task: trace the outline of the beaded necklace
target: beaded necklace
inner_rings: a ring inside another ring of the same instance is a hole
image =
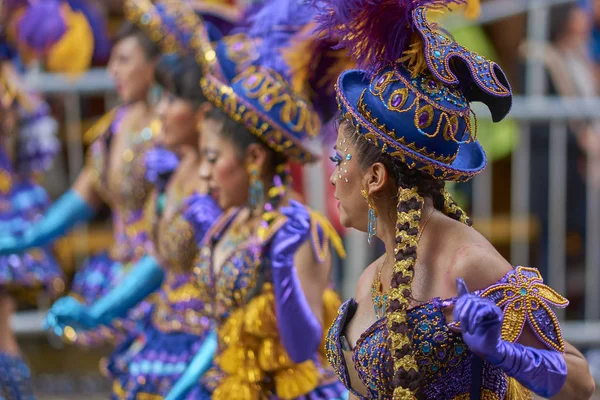
[[[377,318],[378,319],[382,318],[386,312],[388,300],[388,294],[389,290],[385,292],[382,292],[381,287],[381,276],[383,269],[387,262],[389,254],[387,254],[383,262],[375,279],[373,280],[371,288],[371,295],[375,313]],[[435,210],[433,210],[429,215],[425,221],[419,233],[417,238],[417,242],[419,241],[426,226],[433,214]]]

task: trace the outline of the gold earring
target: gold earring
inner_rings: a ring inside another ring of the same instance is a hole
[[[377,231],[377,221],[378,213],[374,203],[371,197],[366,190],[362,189],[361,193],[367,202],[369,208],[368,215],[368,243],[371,244],[372,242],[372,238],[376,235]]]

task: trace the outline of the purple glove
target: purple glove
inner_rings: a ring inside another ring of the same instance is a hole
[[[276,312],[280,334],[284,346],[290,357],[296,364],[312,358],[318,349],[321,341],[322,329],[318,320],[312,311],[303,291],[294,266],[294,255],[309,236],[310,228],[310,217],[306,208],[295,200],[290,200],[290,207],[281,207],[281,212],[289,219],[279,230],[272,239],[270,254],[276,306]]]
[[[198,244],[202,243],[206,234],[209,229],[219,217],[221,215],[222,211],[218,204],[211,196],[206,194],[202,195],[196,192],[195,192],[184,200],[184,218],[194,227],[196,241]]]
[[[179,159],[176,154],[162,147],[157,147],[146,152],[145,159],[146,172],[145,176],[148,181],[153,183],[160,191],[164,190],[172,173],[176,170],[179,164]]]
[[[464,280],[458,278],[457,283],[459,297],[454,310],[454,320],[460,323],[463,340],[474,353],[482,357],[495,366],[500,368],[509,376],[513,377],[523,385],[538,395],[546,398],[550,398],[558,393],[565,383],[567,374],[567,366],[562,354],[553,350],[542,350],[502,340],[501,333],[503,318],[502,310],[492,301],[469,293]]]

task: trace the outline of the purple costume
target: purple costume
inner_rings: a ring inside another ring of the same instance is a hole
[[[318,350],[305,362],[295,363],[290,359],[280,341],[280,329],[276,314],[272,274],[268,252],[273,237],[281,227],[285,217],[277,211],[274,219],[261,237],[251,232],[233,234],[229,228],[242,213],[237,209],[225,213],[208,233],[200,252],[199,260],[195,268],[198,282],[198,292],[217,330],[219,343],[214,365],[202,378],[203,386],[217,399],[233,396],[237,393],[253,393],[262,398],[332,399],[342,398],[345,391],[325,361],[323,352]],[[311,213],[311,238],[317,259],[329,245],[331,231],[329,226],[320,225],[323,220],[318,213]],[[213,247],[226,233],[234,246],[230,248],[219,271],[213,272]],[[327,292],[324,296],[325,316],[332,315],[338,304],[334,294]],[[246,357],[238,358],[239,350],[255,355],[256,359]]]
[[[204,314],[204,305],[200,298],[193,271],[194,261],[199,253],[194,229],[184,216],[184,200],[191,193],[184,193],[181,187],[169,187],[169,193],[176,193],[177,209],[172,215],[161,218],[163,211],[159,198],[164,195],[155,191],[149,200],[146,212],[151,225],[150,235],[155,247],[154,256],[165,271],[165,277],[160,289],[149,298],[146,302],[151,308],[142,326],[138,329],[114,351],[110,358],[107,369],[109,374],[114,379],[113,391],[117,398],[138,398],[146,395],[165,396],[180,377],[202,344],[205,335],[210,327],[210,319]],[[211,214],[213,221],[221,213],[205,204],[204,213]]]
[[[153,187],[146,179],[145,153],[155,146],[153,139],[154,132],[149,126],[137,133],[127,133],[120,131],[119,123],[124,112],[124,107],[114,112],[112,123],[95,139],[90,148],[87,161],[93,172],[97,191],[112,209],[114,245],[111,249],[90,257],[75,275],[72,290],[70,294],[86,304],[92,304],[117,284],[127,271],[128,266],[140,259],[148,249],[149,241],[145,221],[143,217],[144,205]],[[122,328],[128,330],[132,328],[134,322],[118,320],[115,324],[118,328],[112,327],[101,327],[95,330],[78,334],[75,339],[75,343],[87,346],[97,346],[108,340],[119,340],[123,338]],[[110,174],[108,166],[112,135],[127,134],[129,139],[122,155],[124,159],[123,168]]]
[[[419,399],[467,399],[479,392],[482,399],[508,399],[509,379],[505,372],[473,354],[463,340],[461,333],[450,327],[444,314],[444,309],[454,306],[456,299],[443,300],[436,298],[408,310],[408,325],[416,358],[422,378]],[[542,283],[541,277],[536,269],[519,267],[509,273],[498,283],[475,293],[492,300],[504,310],[503,339],[513,342],[518,340],[525,325],[529,326],[540,340],[552,350],[564,351],[564,344],[556,317],[549,306],[565,307],[568,302]],[[355,368],[360,379],[368,391],[368,397],[352,391],[359,399],[376,398],[391,398],[393,371],[385,367],[392,361],[387,339],[386,317],[379,319],[361,335],[353,349],[349,349],[344,337],[344,329],[356,310],[356,302],[351,299],[341,306],[338,317],[330,329],[326,343],[328,359],[343,383],[351,390],[348,368]],[[354,366],[345,365],[343,351],[351,351]],[[519,388],[523,393],[527,393],[523,388]]]

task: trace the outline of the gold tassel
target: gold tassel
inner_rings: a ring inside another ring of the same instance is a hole
[[[98,137],[108,130],[110,126],[114,120],[116,115],[117,108],[114,108],[105,114],[93,124],[91,128],[86,131],[83,137],[84,143],[88,144],[88,145],[95,141]]]
[[[211,395],[211,399],[216,400],[265,400],[265,396],[262,395],[262,390],[260,386],[256,384],[245,382],[238,377],[230,376],[223,380]]]
[[[242,339],[242,333],[244,317],[243,316],[243,309],[239,309],[231,314],[223,326],[219,329],[218,334],[219,342],[226,346],[231,346],[229,345],[240,343]]]
[[[275,307],[273,290],[271,284],[265,284],[263,288],[263,294],[256,297],[249,302],[245,309],[244,316],[244,331],[249,334],[262,338],[273,338],[278,337],[278,333],[277,318],[275,314]]]
[[[507,376],[508,383],[508,387],[507,392],[505,398],[507,400],[532,400],[533,396],[531,392],[520,384],[516,379]]]
[[[291,368],[287,368],[276,373],[274,378],[277,397],[284,399],[294,399],[307,394],[315,389],[319,383],[319,372],[318,370],[312,361],[306,361]]]
[[[265,375],[263,370],[259,367],[256,352],[252,349],[239,345],[235,345],[224,350],[222,354],[217,357],[216,362],[221,369],[230,376],[236,375],[240,377],[243,381],[251,383],[257,383],[264,380]]]
[[[258,354],[258,359],[260,367],[265,371],[270,372],[290,367],[294,365],[287,353],[281,344],[279,338],[267,338],[262,341]]]

